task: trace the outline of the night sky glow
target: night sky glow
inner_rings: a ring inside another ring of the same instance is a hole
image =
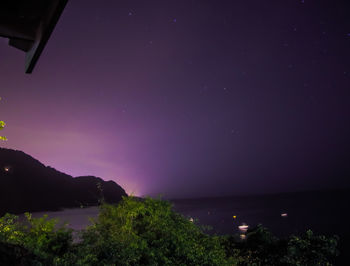
[[[32,75],[24,75],[24,53],[8,46],[6,38],[0,40],[0,118],[8,124],[2,133],[10,139],[1,146],[24,151],[44,163],[73,176],[84,175],[97,175],[107,180],[113,179],[131,193],[138,195],[161,194],[170,197],[185,197],[277,192],[329,188],[349,187],[350,161],[350,1],[312,0],[259,1],[205,0],[114,1],[70,0]]]

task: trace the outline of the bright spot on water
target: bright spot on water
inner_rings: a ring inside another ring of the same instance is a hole
[[[244,240],[245,238],[246,240],[246,235],[244,234],[240,234],[240,239]]]

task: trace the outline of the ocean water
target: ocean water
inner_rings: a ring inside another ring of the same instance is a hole
[[[33,218],[39,218],[44,215],[48,215],[48,217],[54,219],[58,219],[58,225],[61,225],[67,223],[67,226],[75,230],[81,230],[92,224],[91,223],[91,219],[95,219],[98,215],[99,211],[99,207],[89,207],[87,208],[78,208],[66,209],[59,211],[53,211],[35,212],[31,213]],[[25,216],[26,215],[22,214],[18,216],[20,220],[25,220]]]
[[[188,217],[193,217],[198,223],[212,226],[212,233],[223,234],[230,234],[239,233],[238,225],[246,224],[251,227],[261,224],[269,229],[275,234],[280,237],[304,232],[309,229],[317,233],[331,235],[335,234],[342,235],[349,233],[349,217],[350,191],[332,191],[330,192],[315,192],[291,193],[261,196],[191,199],[173,201],[175,210]]]
[[[221,198],[179,199],[175,200],[171,200],[176,211],[200,225],[208,225],[213,228],[207,233],[214,234],[242,234],[243,232],[238,227],[244,224],[249,227],[253,227],[260,224],[266,227],[278,237],[283,237],[293,234],[299,234],[304,232],[309,229],[318,234],[331,235],[338,235],[340,238],[341,261],[349,261],[349,256],[346,251],[350,249],[350,213],[350,190],[343,190],[339,191],[310,192],[281,194],[262,196],[229,197]],[[80,209],[68,209],[56,212],[37,212],[33,213],[33,217],[39,217],[46,213],[51,218],[59,218],[61,222],[67,222],[68,226],[76,230],[81,230],[91,223],[89,219],[97,217],[98,213],[98,207],[92,207]]]

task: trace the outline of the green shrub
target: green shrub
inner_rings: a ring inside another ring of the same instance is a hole
[[[48,219],[47,214],[40,218],[32,218],[31,214],[25,213],[26,221],[22,222],[18,222],[18,217],[13,215],[7,214],[4,217],[0,218],[0,243],[12,245],[16,247],[20,246],[24,248],[35,257],[37,261],[36,264],[40,264],[41,261],[43,265],[52,264],[58,258],[62,257],[66,253],[70,251],[73,241],[72,234],[72,230],[68,229],[65,226],[57,227],[57,220],[53,219]]]
[[[218,237],[211,237],[203,233],[198,226],[173,211],[171,205],[166,201],[151,199],[139,200],[132,197],[125,198],[117,207],[105,204],[101,207],[101,211],[99,216],[92,226],[87,229],[82,235],[82,241],[80,245],[80,257],[78,260],[78,264],[113,265],[115,264],[120,265],[228,265],[224,250],[220,244]]]
[[[286,255],[280,260],[288,265],[332,265],[332,262],[338,254],[337,245],[339,238],[336,236],[331,237],[327,237],[322,235],[318,236],[313,234],[312,230],[308,230],[306,233],[301,236],[292,236],[288,239],[287,246]]]
[[[274,236],[265,228],[260,225],[247,231],[246,240],[242,241],[232,236],[226,236],[222,237],[222,245],[225,246],[227,256],[235,257],[239,265],[287,265],[291,266],[293,265],[308,266],[323,265],[321,266],[331,265],[338,253],[337,248],[338,237],[336,236],[331,237],[319,236],[315,236],[310,230],[300,236],[293,236],[293,235],[286,239],[279,239]]]

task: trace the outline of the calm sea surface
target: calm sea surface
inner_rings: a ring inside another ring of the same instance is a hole
[[[350,220],[349,218],[350,190],[342,190],[344,191],[296,193],[261,196],[192,199],[172,200],[174,205],[174,209],[190,219],[193,218],[196,223],[203,225],[209,225],[213,229],[208,233],[225,234],[240,234],[243,232],[237,227],[244,224],[252,227],[261,224],[269,229],[280,238],[295,233],[302,233],[309,229],[319,234],[331,235],[335,234],[341,237],[340,248],[342,252],[342,261],[346,259],[350,259],[344,250],[349,249],[350,237]],[[68,222],[69,226],[74,229],[79,230],[84,228],[90,224],[89,217],[95,218],[98,214],[98,208],[95,207],[80,209],[68,209],[56,212],[39,212],[33,213],[33,217],[39,217],[46,213],[51,218],[58,218],[62,221]]]

